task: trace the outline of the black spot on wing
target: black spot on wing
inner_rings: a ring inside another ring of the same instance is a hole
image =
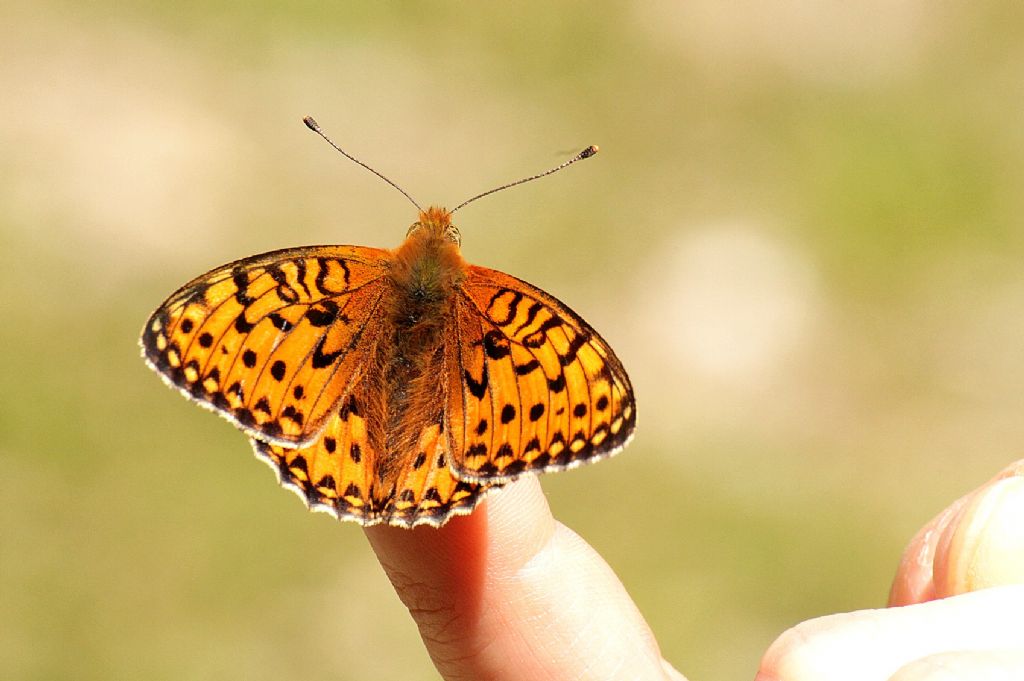
[[[488,371],[485,363],[479,382],[474,378],[467,368],[464,373],[466,385],[470,392],[476,399],[481,400],[485,396],[488,384]]]
[[[509,355],[511,351],[509,345],[509,341],[504,335],[497,331],[492,329],[485,334],[483,340],[483,346],[488,357],[493,360],[499,360]]]
[[[315,347],[311,360],[311,364],[314,369],[321,369],[329,366],[343,354],[344,350],[340,349],[333,352],[324,353],[323,349],[326,342],[327,336],[325,335],[320,337]]]
[[[339,308],[336,302],[332,300],[323,300],[310,307],[306,314],[306,318],[312,326],[321,328],[331,325],[338,317]]]
[[[274,327],[283,332],[287,332],[293,328],[292,323],[275,311],[268,316],[268,317]]]
[[[520,376],[529,374],[541,367],[540,363],[535,357],[523,364],[515,366],[515,373]]]
[[[241,334],[246,334],[252,331],[256,324],[250,323],[246,318],[244,311],[235,318],[234,327],[237,332]]]
[[[300,427],[304,424],[304,414],[296,409],[293,405],[287,405],[280,415],[284,418],[288,418]]]

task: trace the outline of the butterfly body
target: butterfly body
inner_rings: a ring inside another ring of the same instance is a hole
[[[401,246],[391,251],[355,246],[318,246],[277,251],[229,263],[186,284],[152,314],[140,339],[147,364],[187,397],[224,416],[248,435],[258,456],[277,470],[281,483],[298,492],[310,507],[365,524],[441,525],[451,516],[470,512],[486,493],[523,474],[569,468],[619,452],[632,435],[637,415],[628,376],[608,345],[591,327],[557,299],[514,277],[464,262],[459,250],[459,236],[446,209],[423,210]]]
[[[449,212],[439,208],[429,208],[410,229],[404,243],[392,252],[387,264],[391,285],[385,295],[383,310],[390,342],[378,348],[377,371],[363,379],[378,384],[373,391],[384,398],[382,406],[386,415],[382,449],[386,451],[408,451],[414,447],[420,426],[425,420],[441,421],[436,413],[445,396],[437,394],[437,376],[429,372],[442,362],[444,331],[451,323],[450,309],[456,289],[465,277],[466,264],[460,254],[457,234],[451,224]],[[378,468],[378,478],[383,481],[391,480],[398,457],[383,457]]]

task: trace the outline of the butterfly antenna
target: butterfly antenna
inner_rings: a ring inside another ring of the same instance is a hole
[[[354,157],[342,149],[326,135],[315,120],[311,116],[307,116],[302,119],[306,126],[321,137],[336,150],[346,157],[350,160],[376,175],[385,182],[403,194],[416,208],[422,212],[422,208],[408,193],[395,183],[373,168]]]
[[[591,145],[570,159],[551,169],[533,176],[525,178],[500,186],[477,195],[465,201],[449,212],[453,213],[470,203],[488,195],[522,184],[547,176],[577,162],[594,156],[599,150],[598,145]]]

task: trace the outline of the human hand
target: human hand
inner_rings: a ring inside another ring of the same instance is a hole
[[[864,681],[1019,681],[1024,678],[1024,460],[1008,467],[989,482],[956,501],[920,530],[905,550],[890,593],[889,608],[832,615],[810,620],[787,631],[771,646],[762,661],[757,681],[851,680]]]
[[[417,623],[431,657],[445,679],[686,679],[661,658],[654,637],[610,568],[579,537],[553,519],[537,480],[531,477],[509,486],[470,516],[457,518],[440,530],[425,528],[408,531],[376,526],[367,530],[372,546]],[[905,551],[889,599],[891,608],[833,615],[804,622],[781,636],[763,657],[758,681],[846,680],[914,681],[962,679],[1004,681],[1024,679],[1024,583],[1024,550],[1024,460],[951,505],[920,531]]]

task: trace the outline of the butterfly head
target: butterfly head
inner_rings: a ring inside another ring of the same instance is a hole
[[[460,254],[460,233],[451,222],[451,212],[441,207],[431,207],[419,213],[419,218],[409,229],[404,243],[394,251],[390,265],[392,280],[408,293],[411,299],[422,300],[440,300],[445,298],[463,277],[466,265]]]
[[[407,233],[408,238],[435,240],[452,243],[457,247],[461,245],[461,235],[458,229],[451,222],[451,212],[441,207],[432,206],[420,212],[418,221],[411,225]]]

